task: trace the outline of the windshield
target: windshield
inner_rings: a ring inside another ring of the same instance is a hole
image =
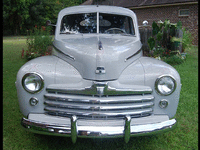
[[[99,33],[116,34],[129,34],[134,35],[133,21],[132,21],[131,17],[120,15],[110,14],[106,14],[100,13],[99,16]]]
[[[60,33],[62,34],[66,34],[89,33],[97,33],[97,13],[85,13],[83,14],[77,14],[67,15],[63,17],[61,24]],[[129,35],[133,35],[135,34],[134,29],[133,22],[131,17],[127,16],[112,14],[99,13],[99,33],[106,34],[118,34]]]
[[[88,13],[86,14],[77,14],[67,15],[63,17],[61,24],[60,32],[61,34],[80,33],[96,33],[97,31],[97,22],[96,24],[97,18],[97,14],[95,13]]]

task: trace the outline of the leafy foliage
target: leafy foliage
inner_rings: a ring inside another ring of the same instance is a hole
[[[179,64],[180,64],[184,61],[185,57],[181,56],[179,50],[176,50],[176,47],[178,47],[181,41],[182,42],[183,42],[182,37],[180,42],[180,39],[175,37],[176,35],[176,31],[181,29],[182,28],[182,24],[180,21],[175,24],[170,23],[170,20],[166,19],[164,22],[160,21],[159,20],[158,24],[154,21],[152,24],[152,34],[153,36],[148,39],[148,43],[151,53],[150,51],[150,56],[151,56],[157,59],[162,60],[172,65]],[[188,39],[189,35],[187,34],[185,34],[185,39]]]
[[[190,48],[192,45],[192,35],[189,31],[184,28],[183,29],[183,35],[181,43],[182,41],[182,51],[185,52],[185,50]]]
[[[53,22],[51,23],[56,23],[58,12],[62,9],[69,6],[78,5],[84,1],[80,0],[47,0],[49,1],[43,0],[3,0],[3,21],[4,35],[26,35],[28,30],[30,29],[34,30],[33,29],[35,25],[40,26],[44,26],[47,20],[51,20]]]
[[[155,24],[155,20],[152,24],[152,29],[153,27],[152,31],[153,35],[159,34],[157,33],[161,30],[160,29],[157,24],[156,22]]]
[[[151,51],[155,46],[155,39],[152,37],[151,36],[148,40],[148,44],[150,48]]]
[[[184,57],[183,57],[180,55],[173,55],[170,57],[164,57],[163,60],[164,61],[169,64],[172,65],[178,65],[184,62]]]
[[[152,34],[153,36],[149,38],[150,40],[149,39],[148,43],[151,51],[154,47],[157,48],[158,46],[163,47],[169,49],[174,50],[174,46],[172,40],[171,42],[171,38],[175,36],[176,30],[177,28],[178,30],[181,26],[181,22],[176,23],[178,24],[173,24],[169,22],[171,21],[167,19],[164,22],[160,21],[159,22],[160,26],[154,21],[152,24]],[[156,42],[153,42],[154,41]]]
[[[28,60],[30,60],[37,57],[47,55],[51,55],[51,52],[52,38],[49,33],[50,33],[48,29],[46,31],[46,27],[42,26],[41,28],[35,27],[34,29],[34,33],[33,30],[30,34],[27,38],[26,44],[27,42],[28,50],[26,51],[25,58]]]

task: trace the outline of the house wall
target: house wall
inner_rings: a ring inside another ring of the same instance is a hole
[[[187,5],[170,6],[166,6],[147,8],[143,8],[131,9],[136,13],[137,17],[139,26],[140,25],[142,25],[142,23],[145,19],[146,20],[149,22],[149,25],[153,25],[152,24],[154,20],[156,22],[160,20],[164,22],[165,19],[169,19],[171,23],[176,23],[179,21],[183,22],[182,23],[182,26],[189,30],[192,34],[193,39],[193,43],[194,45],[198,45],[198,4],[189,4]],[[179,16],[179,10],[182,9],[189,9],[189,16]]]

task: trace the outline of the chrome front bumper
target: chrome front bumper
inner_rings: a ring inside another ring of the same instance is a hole
[[[72,116],[72,118],[67,118],[54,116],[50,116],[42,114],[30,114],[28,118],[22,118],[21,122],[22,126],[28,130],[36,133],[43,134],[63,136],[71,136],[72,142],[75,144],[77,137],[98,137],[102,138],[107,137],[105,138],[114,137],[124,137],[126,143],[128,142],[131,136],[140,136],[165,132],[171,130],[175,127],[176,123],[176,119],[169,120],[167,116],[161,115],[139,118],[131,118],[130,116],[126,116],[125,119],[115,120],[87,120],[79,119],[78,120],[76,116]]]

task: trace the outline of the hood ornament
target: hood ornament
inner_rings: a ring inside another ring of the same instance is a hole
[[[98,44],[99,46],[98,45],[100,51],[101,50],[103,49],[102,42],[100,40]]]

